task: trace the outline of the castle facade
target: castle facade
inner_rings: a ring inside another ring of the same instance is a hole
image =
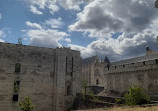
[[[64,111],[68,109],[72,106],[74,98],[75,98],[76,94],[80,92],[80,60],[81,62],[80,52],[68,49],[69,48],[60,48],[54,49],[37,47],[6,43],[0,43],[0,111],[19,111],[18,102],[22,100],[26,97],[30,97],[35,107],[35,111]]]
[[[155,52],[148,48],[147,46],[146,51],[146,55],[144,56],[128,59],[114,62],[110,62],[108,58],[106,56],[104,60],[105,61],[100,61],[98,57],[96,56],[91,57],[83,60],[83,65],[82,72],[84,76],[83,76],[88,82],[90,86],[97,86],[104,87],[105,90],[110,91],[116,91],[122,93],[123,93],[129,89],[130,87],[135,85],[144,88],[147,93],[151,96],[153,97],[158,96],[158,52]]]
[[[26,97],[30,97],[35,107],[35,111],[67,111],[73,104],[74,99],[77,93],[81,93],[81,84],[83,80],[88,81],[89,86],[95,86],[102,87],[106,90],[111,90],[115,91],[122,92],[126,91],[129,87],[133,85],[137,85],[143,87],[150,95],[154,96],[158,96],[158,53],[152,51],[147,47],[145,56],[133,58],[125,60],[114,62],[109,61],[108,57],[105,57],[104,61],[100,61],[98,57],[94,56],[89,58],[83,59],[80,56],[80,52],[66,48],[57,48],[55,49],[38,47],[7,43],[0,43],[0,106],[0,111],[18,111],[18,102],[22,100]]]

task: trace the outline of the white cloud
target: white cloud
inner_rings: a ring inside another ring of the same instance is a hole
[[[0,38],[3,37],[5,37],[6,36],[2,30],[0,30]],[[0,39],[0,42],[4,42],[4,40]]]
[[[154,8],[154,4],[155,0],[87,0],[87,4],[84,0],[29,0],[30,5],[34,6],[38,10],[43,10],[47,8],[53,14],[61,9],[58,7],[61,6],[67,10],[80,10],[80,4],[85,4],[84,10],[78,13],[77,14],[76,22],[70,25],[69,28],[70,31],[79,31],[84,33],[85,37],[88,35],[91,37],[96,37],[96,41],[94,41],[85,47],[72,44],[69,43],[69,46],[73,49],[82,51],[81,52],[82,57],[89,57],[97,53],[101,58],[106,55],[113,61],[141,55],[145,53],[145,48],[148,44],[151,48],[156,49],[154,42],[155,38],[158,34],[157,29],[158,31],[158,24],[157,26],[158,20],[158,14],[157,9]],[[27,30],[27,34],[30,38],[30,44],[34,45],[38,45],[42,46],[51,47],[61,46],[60,41],[64,41],[71,42],[71,38],[65,38],[65,36],[69,36],[64,32],[54,30],[63,26],[63,22],[59,19],[49,19],[44,22],[41,26],[43,28],[33,29]],[[29,25],[33,28],[38,27],[37,25]],[[119,37],[117,33],[122,33]],[[114,39],[112,35],[117,35]],[[51,29],[47,27],[51,25]]]
[[[71,41],[71,39],[70,38],[66,38],[63,40],[70,43]]]
[[[50,1],[48,0],[25,0],[28,4],[35,5],[42,9],[44,9],[45,6],[47,1]],[[52,0],[52,1],[53,1],[54,0]]]
[[[39,46],[47,47],[52,48],[54,48],[58,46],[61,46],[58,41],[62,40],[63,38],[64,37],[68,35],[64,32],[61,32],[56,30],[52,30],[48,29],[50,30],[29,30],[27,33],[27,34],[30,38],[30,45]]]
[[[0,30],[0,37],[4,34],[3,31]]]
[[[77,21],[73,24],[69,26],[69,29],[72,31],[77,31],[88,32],[91,34],[88,36],[97,37],[103,37],[108,36],[112,33],[119,32],[138,32],[143,30],[147,27],[148,27],[150,23],[151,23],[153,18],[158,17],[158,15],[157,11],[154,7],[154,0],[146,0],[139,2],[140,0],[114,0],[93,0],[93,2],[91,2],[86,6],[85,6],[83,11],[77,14]]]
[[[62,20],[60,19],[62,18],[57,18],[59,19],[50,19],[45,21],[45,24],[49,25],[53,28],[60,28],[63,24]]]
[[[56,0],[25,0],[25,3],[26,1],[29,5],[31,13],[32,12],[36,14],[40,14],[38,15],[44,14],[40,11],[38,10],[45,10],[46,8],[49,9],[50,13],[53,14],[55,13],[53,12],[56,12],[60,9],[58,5],[56,4]]]
[[[46,26],[46,23],[40,23],[44,25],[40,26],[42,25],[36,23],[32,23],[28,21],[27,20],[26,25],[32,28],[28,30],[23,30],[23,31],[26,35],[26,36],[30,37],[30,45],[39,46],[45,47],[54,48],[58,46],[58,47],[62,46],[59,42],[59,41],[64,40],[69,42],[72,40],[67,39],[69,38],[65,39],[66,36],[68,36],[68,34],[64,32],[53,29]],[[48,24],[51,25],[53,24]]]
[[[77,50],[81,52],[82,59],[83,58],[85,58],[90,57],[96,54],[95,50],[93,50],[92,47],[91,49],[89,44],[87,47],[85,47],[73,44],[68,44],[69,47],[73,50]]]
[[[0,39],[0,42],[6,42],[4,40]]]
[[[69,44],[69,45],[72,49],[81,51],[81,54],[83,58],[89,57],[94,55],[97,53],[100,57],[104,58],[102,57],[108,56],[112,62],[113,61],[120,60],[131,57],[140,56],[144,54],[145,56],[145,49],[147,45],[153,49],[157,49],[157,47],[154,43],[156,39],[156,35],[158,35],[158,32],[154,29],[146,29],[139,33],[135,34],[131,34],[132,38],[124,37],[128,35],[129,34],[124,34],[124,33],[121,35],[116,39],[112,38],[106,39],[101,39],[94,41],[91,43],[86,47],[78,46],[73,44]]]
[[[23,38],[24,41],[27,41],[29,39],[27,38]]]
[[[53,14],[59,10],[59,7],[55,4],[51,4],[47,7],[50,9],[50,13]]]
[[[90,3],[89,2],[94,0],[85,0],[87,1],[81,0],[25,0],[25,2],[26,2],[31,6],[31,10],[30,11],[37,14],[41,14],[43,13],[38,10],[39,9],[44,9],[48,8],[51,14],[53,14],[58,11],[59,11],[60,8],[58,7],[60,6],[67,10],[78,10],[79,12],[80,8],[80,4],[86,3]]]
[[[0,37],[6,37],[6,33],[10,33],[11,32],[6,29],[2,29],[1,31],[0,29]]]
[[[0,14],[0,20],[2,17],[1,12]]]
[[[26,25],[32,28],[42,29],[41,25],[36,23],[32,23],[28,21],[24,23],[26,24]]]
[[[67,9],[80,10],[80,6],[78,5],[83,4],[84,0],[57,0],[63,8]],[[88,0],[87,1],[88,3]]]
[[[30,11],[34,13],[35,14],[42,15],[43,13],[37,9],[37,7],[31,5],[30,7]]]
[[[92,0],[91,2],[84,7],[84,10],[78,13],[77,16],[76,22],[69,26],[69,30],[72,31],[78,31],[83,32],[84,35],[87,35],[91,37],[96,37],[97,40],[90,43],[87,47],[79,46],[73,44],[69,44],[69,46],[73,49],[80,50],[81,52],[82,57],[89,57],[95,55],[97,52],[100,57],[104,57],[106,55],[113,61],[138,56],[145,54],[145,50],[146,46],[150,46],[153,50],[158,48],[154,45],[154,43],[158,34],[157,29],[158,31],[158,24],[157,26],[158,20],[158,16],[157,9],[154,8],[154,1],[156,0],[130,0],[132,1],[126,0]],[[113,35],[117,35],[114,38]],[[118,33],[122,35],[119,36]]]

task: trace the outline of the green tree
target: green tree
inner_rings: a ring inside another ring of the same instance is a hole
[[[85,96],[87,94],[88,82],[85,80],[83,80],[81,84],[82,88],[84,91],[83,92]]]
[[[131,87],[125,95],[124,97],[125,99],[125,103],[128,105],[137,105],[146,104],[150,103],[150,99],[148,95],[145,93],[144,89],[137,86],[133,86],[135,87]]]
[[[30,110],[34,109],[34,105],[33,107],[32,102],[30,98],[29,97],[25,97],[24,100],[19,103],[20,110],[23,111],[32,111]]]

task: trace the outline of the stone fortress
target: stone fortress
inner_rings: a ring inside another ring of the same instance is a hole
[[[71,107],[76,94],[80,92],[80,78],[81,80],[80,73],[80,60],[81,62],[80,52],[67,49],[60,48],[54,49],[37,47],[6,43],[0,43],[0,100],[0,111],[19,111],[18,105],[18,101],[24,100],[24,97],[30,97],[33,102],[36,111],[64,111],[70,107]]]
[[[158,96],[158,52],[154,51],[153,51],[147,47],[146,48],[146,55],[144,56],[128,59],[114,62],[110,62],[108,58],[106,56],[104,60],[105,61],[100,61],[98,57],[96,56],[91,57],[83,60],[82,70],[83,78],[88,81],[89,85],[91,86],[95,86],[104,87],[105,91],[111,91],[116,92],[123,93],[129,89],[130,87],[135,85],[144,88],[152,98],[154,98]]]
[[[25,97],[30,97],[35,107],[35,111],[65,111],[69,109],[72,105],[77,93],[81,93],[81,82],[84,80],[88,81],[89,85],[92,86],[102,87],[106,90],[111,90],[119,92],[123,92],[127,90],[130,86],[134,85],[138,85],[142,87],[152,96],[158,96],[158,74],[157,76],[158,68],[158,52],[153,52],[147,46],[146,51],[147,51],[145,56],[114,62],[110,62],[106,56],[104,61],[100,61],[98,57],[94,56],[89,58],[83,59],[80,56],[80,52],[66,48],[55,48],[57,49],[46,48],[16,44],[6,43],[0,43],[0,106],[0,111],[18,111],[18,102],[22,100]]]

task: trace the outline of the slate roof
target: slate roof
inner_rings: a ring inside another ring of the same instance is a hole
[[[111,65],[120,65],[133,63],[146,61],[158,59],[158,54],[151,54],[153,55],[148,55],[134,58],[124,60],[113,62],[111,62]]]
[[[82,60],[83,65],[84,64],[87,63],[91,63],[95,61],[96,60],[96,56],[93,56]]]

